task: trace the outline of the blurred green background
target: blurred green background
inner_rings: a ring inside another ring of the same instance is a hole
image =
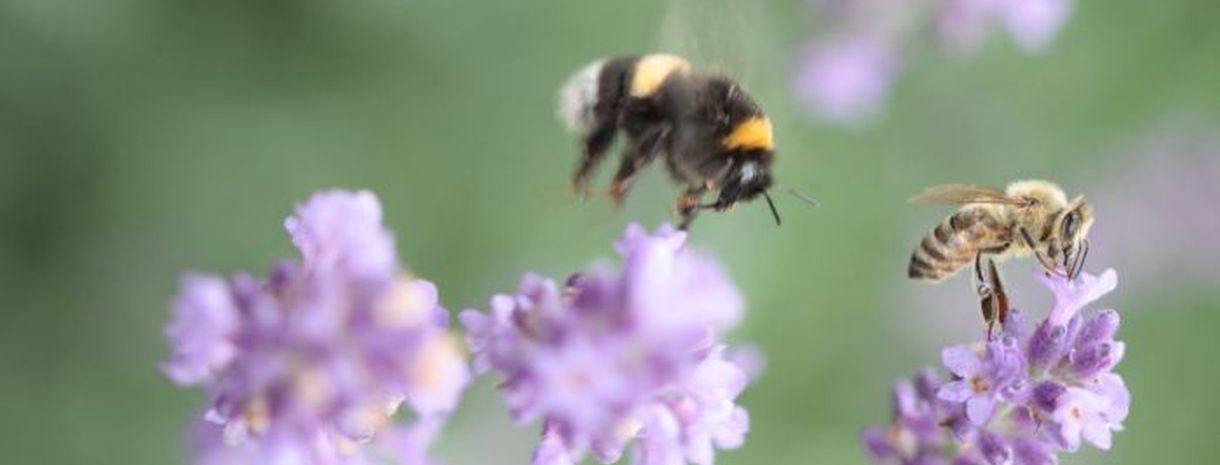
[[[653,225],[667,219],[676,188],[656,169],[641,180],[625,211],[615,214],[604,200],[579,203],[565,190],[577,151],[553,116],[554,92],[567,74],[596,57],[658,48],[668,4],[654,1],[172,0],[2,0],[0,6],[0,451],[6,464],[181,464],[181,437],[203,400],[201,391],[177,389],[156,370],[167,349],[160,331],[183,270],[264,272],[277,258],[293,253],[280,222],[309,192],[326,187],[370,188],[380,195],[408,267],[439,284],[448,308],[484,307],[491,293],[513,289],[525,269],[559,277],[612,253],[610,245],[630,219]],[[755,424],[745,448],[719,455],[724,464],[863,464],[856,433],[887,418],[890,381],[938,360],[938,347],[979,336],[964,280],[933,290],[904,280],[908,248],[947,211],[908,207],[902,200],[930,183],[960,181],[1000,185],[1017,177],[1051,177],[1073,192],[1122,188],[1141,172],[1114,170],[1148,134],[1180,120],[1204,121],[1202,132],[1213,134],[1220,111],[1220,5],[1211,0],[1083,2],[1047,55],[1032,58],[998,37],[970,61],[915,47],[885,117],[865,128],[845,129],[818,124],[792,102],[791,67],[801,43],[816,32],[805,0],[756,2],[711,40],[743,44],[746,84],[777,122],[780,182],[800,187],[824,202],[814,211],[787,197],[779,202],[787,222],[777,229],[760,203],[700,218],[692,242],[720,256],[749,299],[751,313],[735,340],[756,342],[769,356],[769,369],[743,396]],[[1101,303],[1123,311],[1128,357],[1119,368],[1134,394],[1132,413],[1109,454],[1090,452],[1064,458],[1064,463],[1220,463],[1215,336],[1220,320],[1217,273],[1192,278],[1168,273],[1125,282]],[[536,432],[512,428],[488,380],[481,380],[470,392],[438,451],[452,465],[526,463]],[[1148,237],[1100,252],[1088,267],[1095,273],[1128,253],[1154,254],[1166,237]],[[1011,278],[1046,300],[1026,271],[1015,271]],[[1123,204],[1099,204],[1102,217],[1125,215]],[[1182,213],[1217,216],[1214,206]]]

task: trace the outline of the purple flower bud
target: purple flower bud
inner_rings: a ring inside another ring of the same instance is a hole
[[[1028,362],[1032,370],[1036,372],[1044,371],[1061,358],[1066,348],[1068,330],[1065,326],[1052,324],[1048,319],[1039,325],[1030,338],[1027,351]]]
[[[929,368],[919,371],[914,378],[914,385],[917,394],[923,402],[934,403],[937,398],[937,392],[940,388],[942,384],[938,376],[934,370]]]
[[[990,465],[1011,465],[1013,462],[1014,454],[1012,449],[1000,435],[988,431],[984,431],[979,435],[978,442],[979,452]]]
[[[1071,362],[1070,369],[1072,374],[1078,379],[1089,379],[1104,371],[1109,370],[1117,361],[1114,355],[1121,354],[1122,343],[1116,342],[1112,343],[1104,342],[1086,348],[1073,351],[1070,356]]]
[[[1049,413],[1057,409],[1058,401],[1062,394],[1066,391],[1066,387],[1055,381],[1049,380],[1045,380],[1034,387],[1031,401],[1031,405],[1042,412]]]
[[[1083,348],[1105,341],[1112,340],[1117,330],[1120,323],[1120,319],[1118,313],[1113,310],[1105,310],[1088,319],[1084,324],[1076,338],[1074,347]]]
[[[1007,317],[1003,324],[1003,334],[1007,336],[1015,339],[1018,343],[1023,345],[1028,343],[1029,333],[1029,329],[1026,314],[1018,309],[1010,309]]]
[[[862,437],[862,441],[865,449],[876,462],[886,463],[897,456],[897,452],[885,430],[878,427],[870,427],[863,432]]]

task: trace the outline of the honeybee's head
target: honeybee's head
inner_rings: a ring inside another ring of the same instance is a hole
[[[1053,240],[1048,251],[1051,258],[1059,263],[1067,272],[1069,277],[1073,279],[1082,271],[1083,265],[1088,253],[1089,243],[1086,237],[1094,221],[1094,211],[1092,206],[1082,198],[1078,196],[1058,213],[1052,226],[1051,236]]]

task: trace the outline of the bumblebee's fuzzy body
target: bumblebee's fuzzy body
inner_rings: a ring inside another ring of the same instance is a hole
[[[565,125],[583,138],[584,153],[573,177],[573,184],[580,192],[587,192],[590,177],[618,133],[623,131],[627,140],[620,167],[611,186],[611,193],[617,204],[622,202],[635,175],[659,156],[663,156],[672,176],[687,187],[676,203],[687,227],[699,208],[728,209],[739,201],[750,200],[765,192],[771,185],[770,167],[774,158],[774,144],[771,123],[758,105],[737,83],[725,76],[692,72],[688,61],[674,55],[654,54],[614,58],[594,62],[572,75],[560,91],[559,114]],[[700,205],[702,194],[719,189],[719,199],[711,205]]]

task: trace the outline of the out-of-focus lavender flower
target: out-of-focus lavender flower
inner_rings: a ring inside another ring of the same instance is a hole
[[[632,463],[643,465],[712,464],[715,448],[728,449],[740,446],[748,429],[748,415],[735,401],[750,379],[742,368],[729,360],[718,335],[736,326],[743,312],[742,297],[713,259],[684,246],[685,233],[665,226],[652,235],[633,224],[615,247],[625,262],[620,272],[602,263],[569,278],[563,285],[528,273],[515,294],[492,297],[490,314],[468,309],[461,314],[478,372],[495,371],[503,380],[500,385],[511,416],[520,423],[542,420],[543,435],[531,461],[536,465],[576,464],[588,453],[604,463],[618,461],[627,447],[632,446]]]
[[[1092,258],[1114,263],[1126,268],[1127,281],[1164,292],[1180,290],[1185,286],[1214,286],[1214,276],[1220,275],[1220,243],[1214,239],[1220,236],[1220,215],[1212,213],[1220,194],[1220,128],[1212,121],[1174,121],[1144,137],[1135,144],[1107,158],[1108,171],[1094,178],[1099,182],[1089,187],[1089,195],[1100,209],[1121,207],[1121,214],[1099,215],[1092,236]],[[1155,247],[1148,247],[1149,238],[1157,238]]]
[[[816,115],[833,123],[850,124],[867,120],[883,108],[904,62],[909,61],[906,51],[920,49],[913,46],[932,31],[942,47],[959,56],[973,55],[979,50],[992,29],[1001,25],[1024,52],[1043,53],[1067,22],[1073,10],[1073,0],[932,0],[928,3],[899,0],[821,0],[812,2],[824,31],[812,40],[797,58],[794,81],[798,99]]]
[[[436,287],[400,271],[391,234],[381,224],[381,207],[373,193],[328,191],[316,194],[284,223],[304,260],[282,262],[265,281],[241,274],[231,279],[195,275],[185,278],[167,334],[174,353],[163,369],[178,384],[206,386],[211,401],[197,431],[193,457],[196,463],[347,464],[378,463],[372,457],[393,457],[405,463],[425,463],[427,446],[470,379],[456,339],[447,330],[447,312],[438,304]],[[391,424],[391,418],[404,402],[411,407],[417,419],[409,426]]]
[[[936,29],[942,44],[957,54],[968,55],[977,52],[993,24],[1002,24],[1015,43],[1028,53],[1040,53],[1045,51],[1069,18],[1073,8],[1073,0],[942,0],[940,4],[936,20]]]
[[[175,302],[173,322],[165,328],[166,337],[174,342],[171,358],[164,366],[165,373],[180,385],[192,385],[206,382],[220,369],[229,364],[237,352],[236,342],[231,337],[236,333],[239,323],[239,314],[227,283],[221,278],[209,276],[189,275],[183,279],[182,290]]]
[[[862,436],[865,449],[877,464],[975,464],[1048,465],[1057,463],[1056,453],[1076,451],[1083,440],[1102,450],[1111,448],[1112,433],[1121,429],[1130,405],[1130,395],[1121,377],[1110,370],[1122,359],[1125,346],[1112,338],[1120,325],[1117,313],[1110,309],[1087,315],[1081,313],[1083,307],[1115,288],[1116,276],[1112,269],[1099,276],[1084,274],[1074,282],[1057,276],[1042,280],[1055,296],[1055,308],[1031,331],[1022,312],[1013,309],[1004,325],[1003,333],[995,340],[947,348],[942,355],[951,377],[943,382],[929,369],[908,380],[900,380],[894,387],[894,413],[889,426],[868,428]]]
[[[796,95],[801,102],[824,119],[839,122],[850,122],[873,116],[887,99],[900,64],[899,51],[881,38],[846,36],[809,44],[799,60],[796,78]]]
[[[998,0],[999,15],[1012,39],[1024,50],[1031,53],[1043,53],[1066,23],[1074,9],[1073,0]]]

